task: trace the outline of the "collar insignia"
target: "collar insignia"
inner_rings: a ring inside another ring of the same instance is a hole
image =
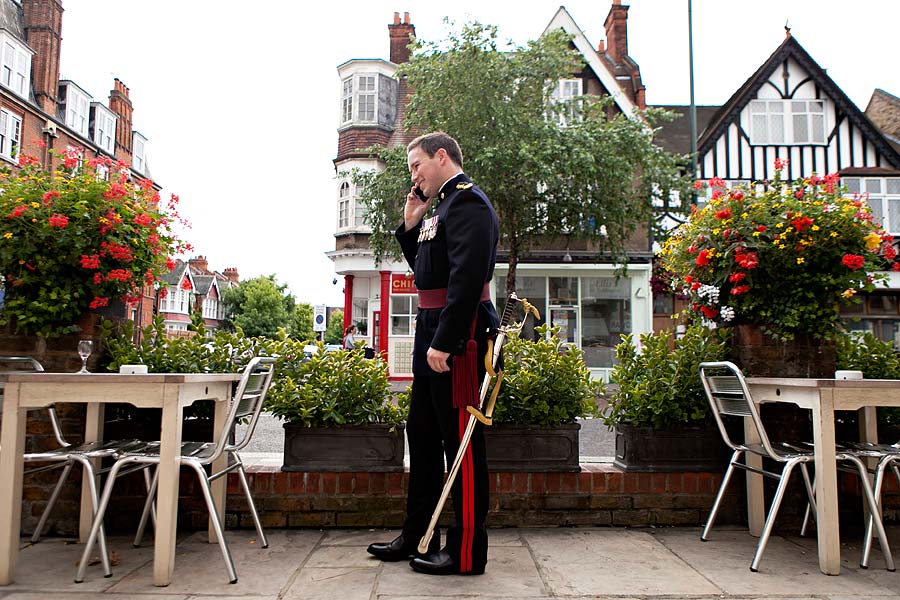
[[[461,190],[465,190],[470,188],[474,186],[472,182],[467,182],[465,183],[461,183],[457,184],[456,189]]]

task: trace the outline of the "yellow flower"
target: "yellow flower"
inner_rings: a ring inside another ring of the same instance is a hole
[[[3,237],[7,239],[9,239],[13,237],[13,234],[10,232],[6,232]]]
[[[817,225],[813,225],[811,228],[812,231],[819,231],[820,229],[821,228]]]
[[[785,229],[784,233],[789,233],[793,231],[793,228],[791,227],[789,227]]]
[[[779,223],[774,226],[777,228],[782,228],[784,226],[783,223]]]
[[[745,219],[749,217],[749,214],[746,212],[745,212],[741,214],[741,218],[743,218]]]
[[[838,237],[838,234],[834,231],[830,233],[830,237],[834,238]]]
[[[105,217],[101,217],[97,220],[102,224],[109,224],[109,220]]]
[[[801,257],[799,257],[796,259],[797,265],[802,264],[805,262],[805,258]]]
[[[31,201],[30,206],[34,208],[39,208],[40,206],[40,204],[36,202],[32,202]]]
[[[779,244],[778,247],[779,249],[783,249],[787,246],[784,244]]]
[[[752,235],[754,237],[759,237],[761,234],[761,232],[755,231],[757,232],[753,232]]]
[[[849,298],[856,294],[856,290],[854,289],[846,289],[841,295],[845,298]]]
[[[712,230],[713,235],[718,235],[720,233],[720,229],[717,228]]]
[[[864,239],[866,244],[866,248],[871,251],[876,249],[880,246],[882,241],[881,236],[874,232],[870,232]]]

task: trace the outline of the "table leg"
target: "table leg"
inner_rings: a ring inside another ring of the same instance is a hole
[[[231,404],[227,401],[230,397],[230,385],[223,385],[215,403],[214,422],[214,441],[218,442],[223,434],[223,427]],[[211,494],[219,519],[220,525],[224,526],[227,475],[211,481]],[[220,458],[213,462],[211,467],[213,473],[219,472],[227,466],[228,456],[224,452]],[[208,540],[210,544],[219,542],[211,519],[208,528]]]
[[[2,431],[0,431],[0,479],[3,483],[0,487],[0,586],[14,583],[20,533],[23,468],[23,457],[25,445],[26,410],[18,407],[20,384],[6,384],[4,388]]]
[[[816,492],[817,515],[816,522],[820,570],[827,575],[838,575],[840,571],[840,545],[837,488],[837,472],[835,454],[834,415],[834,395],[832,389],[825,388],[819,390],[820,402],[812,408],[813,436],[815,452]]]
[[[763,486],[763,477],[748,471],[745,476],[747,492],[747,511],[748,525],[750,534],[756,537],[760,537],[765,521],[765,510]],[[745,417],[744,422],[744,437],[746,444],[760,443],[759,435],[751,417]],[[747,465],[757,469],[762,469],[762,457],[753,453],[746,453],[745,457]]]
[[[82,476],[82,481],[78,543],[85,543],[89,537],[93,519],[92,506],[93,502],[90,492],[89,482],[86,477]],[[103,439],[103,425],[104,405],[99,403],[87,403],[85,434],[84,439],[85,443]],[[93,459],[92,462],[95,472],[100,468],[100,459]],[[103,489],[98,485],[97,490]]]
[[[157,523],[154,550],[154,585],[159,586],[167,586],[171,581],[174,565],[177,524],[177,509],[179,492],[180,452],[182,433],[182,420],[183,410],[180,400],[180,388],[176,385],[165,385],[162,415],[160,447],[159,478],[157,494]]]

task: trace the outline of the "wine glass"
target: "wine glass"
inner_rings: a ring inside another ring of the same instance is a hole
[[[92,352],[93,346],[93,342],[90,340],[79,340],[77,348],[78,353],[82,360],[82,365],[81,370],[77,373],[89,373],[86,367],[87,361]]]

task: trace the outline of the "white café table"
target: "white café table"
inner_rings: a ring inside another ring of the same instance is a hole
[[[214,433],[218,437],[225,418],[234,383],[240,379],[241,374],[122,374],[32,373],[0,373],[0,383],[4,385],[2,431],[0,435],[0,518],[0,586],[14,582],[20,535],[21,508],[26,411],[56,403],[87,403],[85,442],[102,439],[102,403],[129,403],[141,408],[162,408],[157,519],[154,552],[154,582],[158,587],[170,584],[174,564],[179,486],[179,451],[181,443],[183,409],[197,400],[207,399],[216,400]],[[86,541],[91,525],[91,505],[86,483],[82,487],[80,539]],[[225,496],[225,477],[213,482],[213,497],[221,519]],[[225,466],[225,455],[214,467],[215,471]],[[214,532],[210,526],[210,541],[216,541]]]
[[[859,410],[860,437],[864,441],[877,442],[876,406],[889,406],[900,407],[900,380],[852,380],[749,377],[747,383],[753,399],[756,403],[779,402],[791,403],[811,411],[815,457],[815,488],[817,504],[816,524],[820,570],[825,574],[836,575],[840,574],[840,544],[838,518],[837,470],[835,456],[835,410]],[[747,473],[748,521],[751,533],[760,535],[765,519],[762,479]],[[758,436],[750,424],[744,428],[750,442]],[[761,461],[755,456],[758,467]]]

